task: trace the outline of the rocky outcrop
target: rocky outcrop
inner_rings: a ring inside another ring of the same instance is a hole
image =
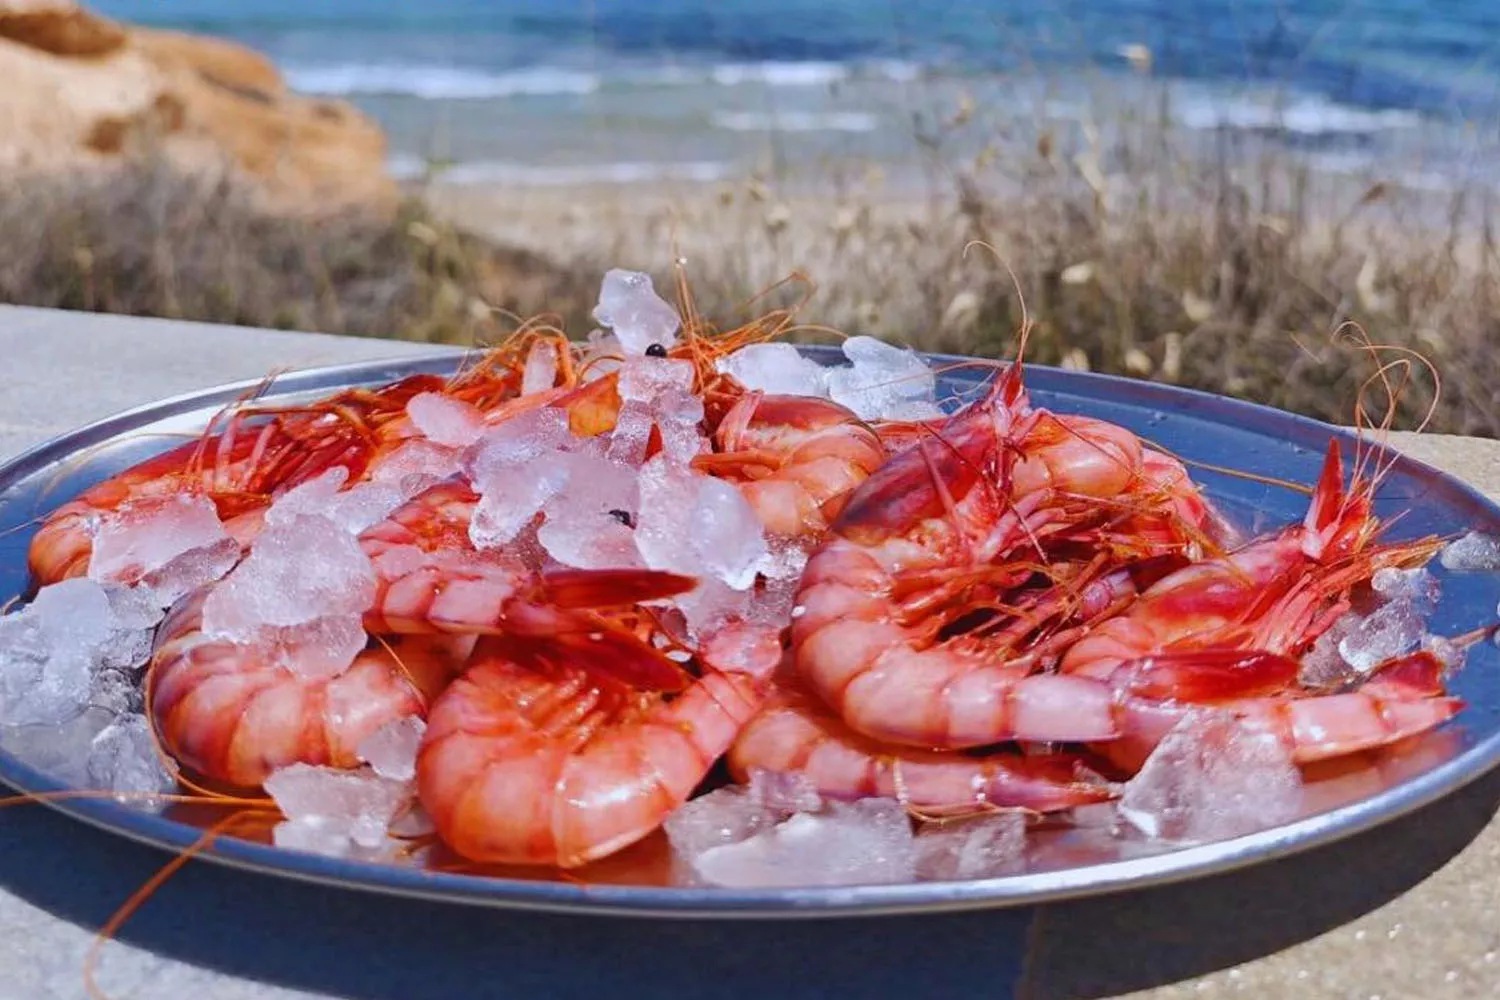
[[[262,55],[226,40],[123,26],[85,10],[69,0],[0,0],[0,149],[0,169],[15,174],[29,169],[53,171],[83,166],[101,167],[143,157],[161,157],[183,169],[197,171],[229,170],[254,178],[270,203],[288,211],[317,212],[355,204],[382,207],[393,204],[397,190],[386,170],[386,138],[375,124],[346,103],[312,99],[289,93],[277,69]]]

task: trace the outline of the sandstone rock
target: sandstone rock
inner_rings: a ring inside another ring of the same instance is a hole
[[[101,167],[143,157],[162,157],[182,169],[237,172],[253,177],[270,205],[292,212],[320,212],[354,205],[384,209],[395,205],[397,187],[386,171],[386,139],[378,127],[348,104],[291,95],[273,64],[262,55],[226,40],[120,26],[63,0],[0,0],[0,133],[0,169],[17,171]]]
[[[0,0],[0,38],[56,55],[79,57],[98,56],[118,50],[125,45],[126,33],[121,26],[107,19],[87,12],[72,0]]]

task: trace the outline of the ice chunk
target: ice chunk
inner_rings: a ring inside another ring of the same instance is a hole
[[[166,793],[176,788],[177,782],[175,771],[158,751],[152,737],[147,719],[140,714],[129,714],[118,719],[100,732],[92,740],[87,762],[87,772],[91,787],[122,793]],[[151,808],[149,800],[135,800]]]
[[[559,364],[559,354],[556,344],[547,340],[537,340],[529,348],[523,371],[521,392],[523,396],[552,389],[556,382]]]
[[[469,536],[475,547],[481,550],[501,547],[515,540],[522,530],[534,520],[548,502],[564,488],[569,478],[569,467],[552,456],[545,455],[520,465],[493,469],[486,477],[474,483],[481,496],[469,525]]]
[[[1021,866],[1027,844],[1025,819],[1020,813],[1002,812],[990,816],[925,825],[916,836],[916,870],[918,878],[934,880],[989,878],[1015,871]]]
[[[818,886],[897,883],[911,880],[915,872],[915,852],[910,823],[903,808],[893,800],[867,799],[851,803],[833,802],[824,813],[799,813],[783,823],[738,842],[709,847],[691,861],[697,876],[710,884],[736,888]]]
[[[545,407],[515,416],[487,430],[465,457],[465,470],[476,483],[488,478],[500,471],[513,469],[541,456],[564,450],[575,442],[569,428],[569,416],[561,409]]]
[[[410,783],[388,780],[367,769],[349,771],[296,763],[273,773],[263,785],[289,822],[278,825],[274,833],[276,845],[338,856],[367,856],[387,845],[387,832],[393,819],[413,795]]]
[[[357,756],[370,765],[377,776],[399,782],[411,781],[414,777],[417,752],[426,729],[425,721],[416,716],[409,716],[388,723],[366,737],[356,749]]]
[[[1167,734],[1134,778],[1127,783],[1119,805],[1120,816],[1149,836],[1174,841],[1212,841],[1240,836],[1296,819],[1302,807],[1301,773],[1277,735],[1253,727],[1227,713],[1207,710],[1190,713]]]
[[[1428,571],[1422,567],[1406,570],[1389,567],[1383,567],[1375,572],[1371,581],[1372,589],[1388,601],[1407,600],[1421,607],[1430,608],[1440,596],[1440,589],[1437,579]]]
[[[1317,690],[1333,690],[1354,679],[1357,675],[1352,666],[1344,657],[1340,649],[1343,639],[1363,620],[1362,616],[1352,613],[1346,613],[1331,625],[1302,657],[1299,673],[1300,683]]]
[[[610,461],[633,467],[639,467],[645,460],[651,432],[656,423],[655,414],[648,404],[634,400],[626,400],[622,404],[614,427],[609,436],[607,455]]]
[[[245,560],[210,593],[203,606],[203,630],[210,637],[245,644],[265,644],[271,647],[284,665],[308,676],[333,676],[347,668],[366,643],[360,617],[375,599],[375,577],[370,563],[354,537],[324,518],[297,514],[262,531]]]
[[[773,826],[779,819],[744,787],[732,786],[714,790],[689,801],[673,812],[665,821],[664,830],[676,854],[689,861],[713,847],[737,843]]]
[[[364,482],[344,490],[348,472],[342,467],[335,467],[279,496],[267,511],[265,520],[268,525],[287,524],[300,515],[324,518],[351,534],[357,535],[386,517],[409,498],[401,486],[393,482]],[[427,477],[411,477],[411,485],[420,486]]]
[[[394,487],[403,498],[409,498],[438,483],[453,477],[460,472],[460,452],[422,438],[414,438],[403,443],[375,464],[368,477],[369,483]]]
[[[1339,641],[1338,649],[1342,657],[1359,673],[1367,674],[1381,663],[1410,651],[1420,642],[1424,632],[1424,622],[1411,600],[1403,598],[1391,601],[1355,623]]]
[[[1432,654],[1439,662],[1445,672],[1450,674],[1462,668],[1467,656],[1467,648],[1458,644],[1443,636],[1430,634],[1422,636],[1421,647]]]
[[[372,604],[376,583],[367,557],[354,538],[343,532],[330,531],[327,519],[298,514],[279,524],[269,525],[258,537],[247,557],[210,595],[204,605],[204,629],[211,635],[245,641],[253,640],[255,631],[264,626],[298,626],[326,616],[362,614]]]
[[[771,559],[761,520],[740,491],[725,481],[697,475],[695,497],[685,527],[701,566],[732,589],[743,590],[751,586],[759,572]]]
[[[604,277],[598,303],[593,314],[596,320],[611,329],[627,355],[643,355],[651,345],[672,346],[681,321],[675,309],[655,292],[651,278],[647,274],[612,268]]]
[[[828,376],[830,397],[865,420],[886,419],[913,420],[932,419],[942,414],[934,401],[935,375],[931,368],[913,352],[895,347],[873,337],[851,337],[843,344],[843,351],[853,367],[830,369]]]
[[[675,389],[687,393],[691,392],[694,374],[693,362],[681,359],[657,358],[647,356],[628,359],[619,372],[618,392],[622,400],[653,404]]]
[[[829,393],[828,369],[804,356],[792,345],[784,343],[766,343],[749,345],[718,361],[716,366],[719,371],[733,377],[748,390],[776,394],[795,395],[826,398]]]
[[[784,818],[798,812],[813,812],[822,808],[823,800],[813,784],[804,775],[788,772],[777,772],[755,767],[749,773],[748,797],[777,818]]]
[[[416,429],[429,440],[439,445],[462,449],[477,440],[484,428],[483,417],[480,411],[469,403],[435,392],[424,392],[413,397],[407,404],[406,411]]]
[[[635,470],[619,463],[583,454],[566,454],[558,457],[569,469],[567,485],[546,504],[545,520],[538,533],[538,540],[554,560],[575,568],[630,568],[643,565],[634,541],[634,529],[639,508],[639,492]]]
[[[90,703],[94,674],[116,630],[116,621],[106,591],[94,581],[79,577],[42,588],[31,605],[16,614],[0,617],[0,721],[13,725],[61,723],[79,714]]]
[[[0,718],[0,747],[20,761],[60,782],[77,787],[90,787],[88,764],[93,741],[98,734],[112,724],[118,713],[106,708],[90,707],[65,721],[42,724],[7,725],[8,719]]]
[[[1440,562],[1447,569],[1457,571],[1500,571],[1500,539],[1481,533],[1472,531],[1445,546],[1440,555]]]
[[[89,578],[102,582],[113,581],[153,591],[164,608],[199,587],[225,575],[239,558],[239,546],[226,534],[212,501],[204,496],[178,495],[135,501],[102,518],[95,533],[88,571]]]

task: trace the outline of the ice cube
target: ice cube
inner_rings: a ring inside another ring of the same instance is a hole
[[[389,780],[366,768],[355,771],[297,763],[275,771],[265,780],[264,787],[288,820],[321,820],[340,825],[350,839],[358,836],[365,846],[376,839],[370,831],[378,830],[383,834],[392,819],[411,797],[412,789],[409,783]]]
[[[758,573],[771,559],[761,520],[740,491],[730,484],[707,476],[695,476],[696,496],[687,518],[685,529],[695,550],[699,564],[732,589],[745,590],[753,584]]]
[[[556,344],[547,340],[536,340],[529,349],[523,370],[521,393],[523,396],[552,389],[555,385],[559,366],[559,354]]]
[[[655,292],[651,278],[647,274],[612,268],[604,277],[598,303],[593,314],[596,320],[611,329],[627,355],[643,355],[651,345],[672,346],[681,321],[675,309]]]
[[[477,440],[484,428],[483,416],[477,408],[461,400],[437,392],[423,392],[411,398],[405,409],[415,428],[429,440],[439,445],[462,449]]]
[[[648,404],[633,400],[628,400],[623,403],[617,416],[615,425],[609,436],[607,456],[610,461],[632,467],[639,467],[645,460],[651,432],[656,423],[654,412]]]
[[[273,843],[279,848],[306,852],[334,858],[349,858],[355,855],[354,845],[350,836],[349,824],[332,821],[320,816],[285,821],[273,827]]]
[[[203,628],[210,636],[244,642],[254,641],[260,628],[299,626],[323,617],[359,615],[369,608],[375,596],[375,578],[368,559],[352,535],[335,529],[325,518],[296,514],[283,523],[268,525],[255,541],[248,556],[209,594],[203,609]]]
[[[777,772],[759,768],[751,768],[749,774],[748,794],[766,810],[782,819],[798,812],[813,812],[822,809],[823,801],[815,786],[802,774],[787,772]]]
[[[469,528],[470,539],[477,549],[483,550],[501,547],[514,540],[521,531],[537,517],[547,503],[566,486],[571,468],[553,456],[544,455],[518,466],[494,469],[484,478],[474,483],[480,495]]]
[[[1408,570],[1391,567],[1383,567],[1375,572],[1371,581],[1372,589],[1388,601],[1407,600],[1420,607],[1430,607],[1440,597],[1440,588],[1437,580],[1428,570],[1420,567]]]
[[[91,707],[65,721],[42,724],[8,725],[9,719],[0,719],[0,747],[20,761],[62,783],[78,787],[89,787],[88,764],[94,738],[113,723],[118,713],[105,708]]]
[[[175,770],[157,749],[145,717],[138,714],[130,714],[121,717],[97,734],[91,743],[87,764],[87,771],[91,787],[121,793],[164,793],[173,791],[177,785]],[[156,808],[149,800],[131,799],[149,808]]]
[[[538,540],[552,558],[565,565],[580,568],[630,568],[643,565],[634,540],[634,527],[639,508],[639,492],[635,470],[616,462],[583,454],[567,454],[558,459],[570,469],[566,487],[549,500],[545,508],[546,520],[538,532]]]
[[[409,498],[438,483],[453,477],[461,471],[460,452],[435,443],[424,438],[414,438],[405,442],[375,463],[368,475],[368,482],[394,487],[403,498]]]
[[[93,580],[78,577],[41,588],[32,604],[16,614],[0,617],[0,720],[10,725],[55,724],[67,721],[82,712],[91,700],[93,677],[103,653],[115,632],[115,620],[106,591]]]
[[[1149,836],[1174,841],[1212,841],[1236,837],[1293,820],[1299,815],[1302,804],[1301,772],[1276,734],[1258,729],[1226,712],[1203,710],[1187,714],[1161,741],[1136,776],[1127,783],[1119,805],[1120,816]]]
[[[833,802],[823,813],[798,813],[785,822],[740,841],[708,848],[694,858],[691,865],[700,878],[713,885],[737,888],[818,886],[897,883],[913,879],[915,872],[915,849],[909,821],[903,808],[893,800],[867,799],[851,803]]]
[[[919,878],[931,880],[973,879],[994,877],[1018,870],[1022,864],[1027,843],[1025,818],[1018,812],[1002,812],[987,816],[925,825],[916,836],[916,870]]]
[[[1500,571],[1500,539],[1481,533],[1472,531],[1446,545],[1440,555],[1440,562],[1447,569],[1457,571]]]
[[[935,373],[915,352],[898,348],[871,337],[852,337],[845,341],[843,350],[852,367],[831,369],[828,375],[830,397],[863,419],[924,419],[941,414],[934,401]]]
[[[487,429],[465,457],[465,471],[475,483],[487,479],[503,470],[510,470],[543,456],[563,450],[573,442],[567,414],[561,409],[545,407],[515,416]]]
[[[711,848],[740,842],[775,825],[778,818],[748,787],[729,786],[712,791],[686,802],[668,817],[664,825],[664,830],[673,849],[680,858],[690,861]]]
[[[356,749],[357,756],[370,765],[377,776],[399,782],[411,781],[415,774],[416,756],[426,729],[425,721],[416,716],[409,716],[388,723],[367,736]]]
[[[684,513],[693,511],[697,504],[698,492],[697,476],[657,455],[642,467],[639,478],[639,512],[634,540],[648,568],[697,575],[701,567],[697,545],[684,528]]]
[[[622,400],[654,404],[674,389],[691,394],[694,376],[694,366],[689,360],[646,357],[629,358],[620,369],[618,391]]]
[[[428,475],[395,474],[395,468],[388,470],[389,480],[362,482],[346,489],[347,469],[335,467],[277,497],[265,515],[268,525],[285,524],[300,516],[323,517],[348,533],[356,535],[384,519],[410,497],[403,486],[421,486],[433,478]],[[449,456],[444,467],[452,466],[453,460]],[[403,469],[407,468],[402,460],[397,465]],[[422,442],[411,442],[403,448]]]
[[[793,345],[784,343],[765,343],[749,345],[718,361],[716,366],[719,371],[733,377],[748,390],[768,393],[826,398],[829,392],[828,371],[825,367],[805,357]]]
[[[258,640],[267,644],[274,661],[296,674],[313,680],[337,676],[350,667],[369,641],[359,614],[324,615],[299,625],[270,628],[262,631]]]
[[[1423,620],[1409,599],[1402,598],[1389,602],[1355,623],[1339,641],[1338,648],[1341,655],[1356,672],[1367,674],[1381,663],[1410,651],[1420,642],[1425,630]]]
[[[159,591],[164,608],[197,587],[219,578],[231,568],[239,556],[239,546],[226,534],[213,502],[205,496],[184,494],[135,501],[102,518],[93,539],[88,576],[99,582],[112,581]]]

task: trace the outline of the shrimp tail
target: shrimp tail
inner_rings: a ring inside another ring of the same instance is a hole
[[[1303,522],[1302,552],[1310,559],[1324,563],[1331,556],[1345,555],[1359,550],[1371,529],[1368,490],[1360,490],[1358,481],[1346,491],[1343,481],[1343,463],[1338,439],[1330,441],[1319,479]]]
[[[541,583],[547,602],[559,608],[572,609],[626,606],[648,601],[669,598],[691,591],[698,583],[694,578],[664,571],[633,569],[602,569],[580,570],[551,570],[543,574]]]
[[[1116,690],[1130,695],[1155,699],[1207,703],[1283,693],[1296,684],[1300,666],[1296,659],[1269,651],[1226,648],[1210,648],[1199,650],[1169,651],[1124,662],[1114,669],[1110,681]]]

